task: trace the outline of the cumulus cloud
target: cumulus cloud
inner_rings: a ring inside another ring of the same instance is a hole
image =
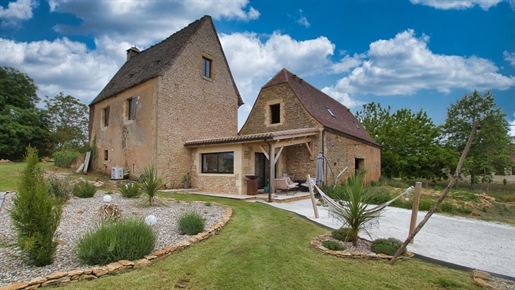
[[[445,10],[454,9],[460,10],[467,9],[471,8],[477,5],[481,7],[483,10],[487,10],[491,7],[495,6],[504,0],[410,0],[411,3],[415,4],[419,4]],[[512,0],[511,4],[513,5],[513,0]]]
[[[515,137],[515,118],[514,120],[510,120],[509,122],[510,126],[510,133],[509,131],[510,136],[511,136]],[[515,112],[513,115],[514,119],[515,117]]]
[[[259,92],[258,87],[262,85],[270,78],[281,69],[285,68],[299,75],[307,76],[323,72],[324,69],[329,63],[328,57],[333,54],[335,46],[325,37],[302,41],[298,41],[278,32],[274,32],[272,35],[261,37],[255,33],[245,33],[221,34],[220,39],[230,66],[233,75],[243,98],[246,103],[253,103],[255,98]]]
[[[515,52],[509,53],[511,52],[505,51],[503,53],[504,60],[508,62],[511,66],[515,66]]]
[[[14,67],[30,76],[39,87],[38,93],[39,97],[48,96],[53,97],[61,92],[72,95],[87,104],[92,100],[107,83],[124,61],[123,56],[118,53],[119,46],[128,47],[129,43],[121,44],[107,38],[95,40],[103,49],[99,51],[90,51],[83,43],[71,41],[67,38],[57,39],[53,41],[18,42],[0,38],[0,45],[4,53],[0,54],[0,62],[4,66]]]
[[[443,93],[448,93],[453,89],[461,88],[483,90],[497,89],[502,91],[515,86],[515,76],[507,77],[498,73],[498,69],[491,61],[474,56],[467,57],[433,54],[426,45],[429,41],[429,36],[416,37],[413,30],[408,30],[398,34],[392,39],[376,41],[370,44],[366,59],[347,76],[339,80],[334,89],[351,94],[356,93],[382,95],[411,95],[421,90],[428,89],[434,89]]]
[[[38,6],[38,2],[34,0],[17,0],[16,2],[12,2],[8,3],[7,8],[0,6],[0,26],[3,28],[11,27],[19,25],[20,21],[31,19],[33,16],[32,10]]]
[[[53,29],[59,33],[70,34],[79,34],[108,35],[112,38],[130,42],[142,47],[148,46],[159,40],[164,39],[193,21],[207,14],[216,19],[226,19],[248,21],[259,18],[260,13],[252,7],[248,7],[248,0],[222,1],[199,1],[195,0],[175,1],[141,1],[137,0],[119,1],[85,1],[51,0],[49,4],[52,12],[70,13],[82,20],[81,26],[57,25]]]
[[[326,87],[321,90],[322,91],[328,95],[335,99],[344,105],[348,108],[353,108],[361,106],[366,103],[355,99],[352,99],[349,95],[349,94],[342,92],[337,89],[333,87]]]

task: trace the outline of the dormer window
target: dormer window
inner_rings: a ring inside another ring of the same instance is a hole
[[[202,76],[207,78],[211,78],[212,74],[212,60],[205,57],[202,57]]]

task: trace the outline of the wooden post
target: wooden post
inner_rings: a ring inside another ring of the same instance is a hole
[[[315,218],[319,218],[317,206],[316,204],[315,197],[313,190],[313,186],[311,184],[311,178],[309,174],[307,174],[307,182],[310,193],[310,195],[314,212]]]
[[[415,191],[415,195],[413,201],[412,212],[410,225],[409,236],[413,233],[416,226],[417,220],[418,211],[419,207],[420,199],[421,186],[422,182],[416,182]],[[414,240],[413,238],[410,242],[412,244]]]
[[[270,182],[269,191],[270,195],[273,194],[275,194],[275,180],[276,176],[275,167],[275,147],[272,145],[270,145],[269,159],[270,167]]]

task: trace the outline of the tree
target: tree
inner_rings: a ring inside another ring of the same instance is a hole
[[[45,266],[53,263],[57,245],[55,233],[61,219],[62,208],[58,200],[47,194],[47,187],[43,175],[43,171],[41,167],[38,163],[39,160],[36,148],[27,147],[27,151],[26,160],[27,164],[25,169],[22,173],[18,186],[18,192],[13,199],[13,205],[10,211],[10,216],[17,233],[17,244],[20,249],[29,262],[37,266]]]
[[[364,105],[363,111],[357,112],[356,116],[374,139],[382,146],[382,174],[387,177],[418,178],[432,179],[447,176],[442,170],[446,161],[446,150],[440,146],[438,139],[440,135],[440,128],[433,123],[426,113],[421,110],[417,113],[413,113],[408,109],[401,109],[392,114],[390,106],[386,109],[382,108],[380,104],[370,103]]]
[[[86,146],[88,142],[88,107],[79,100],[70,95],[65,96],[62,92],[53,98],[47,96],[45,101],[47,113],[50,120],[50,138],[55,145],[57,150],[62,150],[66,143],[67,149],[80,150]]]
[[[0,67],[0,158],[13,159],[22,159],[25,148],[29,145],[38,149],[42,153],[46,155],[48,146],[48,119],[44,111],[35,107],[39,99],[36,93],[37,88],[32,79],[25,74],[13,68],[7,67]]]
[[[510,156],[511,139],[509,135],[508,123],[506,119],[506,115],[501,109],[497,107],[494,99],[494,95],[489,91],[482,95],[475,90],[472,94],[465,94],[463,98],[459,100],[448,108],[447,117],[443,127],[445,136],[446,144],[458,152],[462,151],[465,147],[467,136],[470,131],[475,120],[480,119],[480,127],[474,140],[463,166],[463,172],[471,176],[471,186],[478,182],[480,176],[483,181],[489,182],[495,172],[504,174],[505,169],[512,166],[512,162]]]

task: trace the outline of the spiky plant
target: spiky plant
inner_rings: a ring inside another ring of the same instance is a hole
[[[150,206],[153,206],[154,202],[154,197],[159,188],[163,185],[162,180],[157,176],[157,172],[154,166],[152,165],[144,167],[142,175],[142,186],[143,190],[148,196],[148,198]]]
[[[352,239],[353,245],[357,246],[359,232],[363,230],[368,233],[365,227],[367,223],[376,218],[379,217],[380,211],[367,211],[367,207],[373,197],[372,192],[366,187],[364,179],[364,172],[359,172],[353,176],[350,176],[347,182],[344,186],[343,195],[343,199],[344,206],[340,209],[332,209],[333,213],[344,223],[344,226],[350,228],[350,235]]]

